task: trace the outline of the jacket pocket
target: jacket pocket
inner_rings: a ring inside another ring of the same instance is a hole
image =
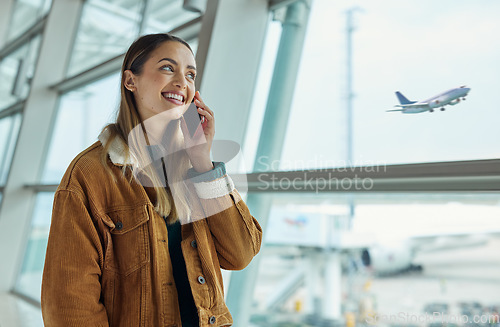
[[[175,323],[178,312],[174,309],[178,307],[177,293],[176,292],[174,283],[170,282],[171,283],[166,283],[162,285],[161,291],[162,299],[162,306],[161,310],[162,324],[168,327],[178,327]]]
[[[146,206],[141,206],[132,208],[121,208],[108,212],[103,218],[104,223],[110,227],[110,232],[108,235],[104,266],[105,269],[124,275],[129,275],[143,266],[150,261],[149,248],[149,240],[148,225],[149,217]]]

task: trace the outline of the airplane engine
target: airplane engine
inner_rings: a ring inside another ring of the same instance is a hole
[[[449,103],[449,105],[455,105],[459,103],[460,102],[460,98],[459,100],[458,98],[454,100]]]
[[[362,255],[362,261],[365,266],[371,267],[376,274],[381,275],[389,275],[412,270],[422,270],[421,266],[416,266],[412,264],[414,252],[407,244],[402,243],[400,244],[378,246],[363,250]]]

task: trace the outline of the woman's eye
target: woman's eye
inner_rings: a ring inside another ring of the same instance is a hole
[[[173,67],[169,65],[165,66],[164,66],[160,69],[164,70],[173,71]]]
[[[194,80],[196,76],[195,74],[191,73],[190,73],[187,75],[191,77],[190,78]]]

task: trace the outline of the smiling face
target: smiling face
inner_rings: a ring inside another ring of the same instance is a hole
[[[196,66],[194,57],[190,50],[182,43],[175,41],[167,41],[162,44],[152,52],[150,56],[144,64],[140,73],[136,75],[129,70],[125,71],[124,85],[129,91],[133,92],[140,116],[143,121],[155,115],[171,109],[191,103],[195,94],[195,86]]]

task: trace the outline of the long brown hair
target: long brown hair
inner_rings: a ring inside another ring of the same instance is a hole
[[[101,156],[101,161],[108,172],[115,178],[108,164],[108,152],[111,144],[115,138],[119,138],[123,142],[127,155],[131,156],[128,138],[131,132],[140,124],[144,128],[133,93],[124,87],[125,71],[130,70],[135,75],[141,75],[145,63],[150,57],[152,52],[165,42],[180,42],[193,52],[188,43],[182,39],[167,33],[145,35],[137,39],[130,47],[125,56],[121,70],[120,101],[116,122],[108,125],[103,128],[109,136],[107,140],[103,145],[104,149]],[[167,222],[172,223],[180,219],[187,219],[191,212],[187,196],[189,192],[187,186],[183,181],[187,170],[192,167],[188,156],[185,151],[178,151],[175,156],[167,156],[166,163],[161,159],[168,176],[179,176],[174,183],[165,183],[164,178],[160,177],[158,171],[150,166],[141,168],[141,172],[148,178],[155,191],[156,197],[155,209],[161,216],[168,217]],[[182,134],[180,128],[180,120],[170,122],[163,138],[167,140],[169,149],[181,149],[183,142]],[[123,175],[127,175],[127,165],[123,165],[122,170]],[[129,182],[132,182],[133,172],[130,176]]]

